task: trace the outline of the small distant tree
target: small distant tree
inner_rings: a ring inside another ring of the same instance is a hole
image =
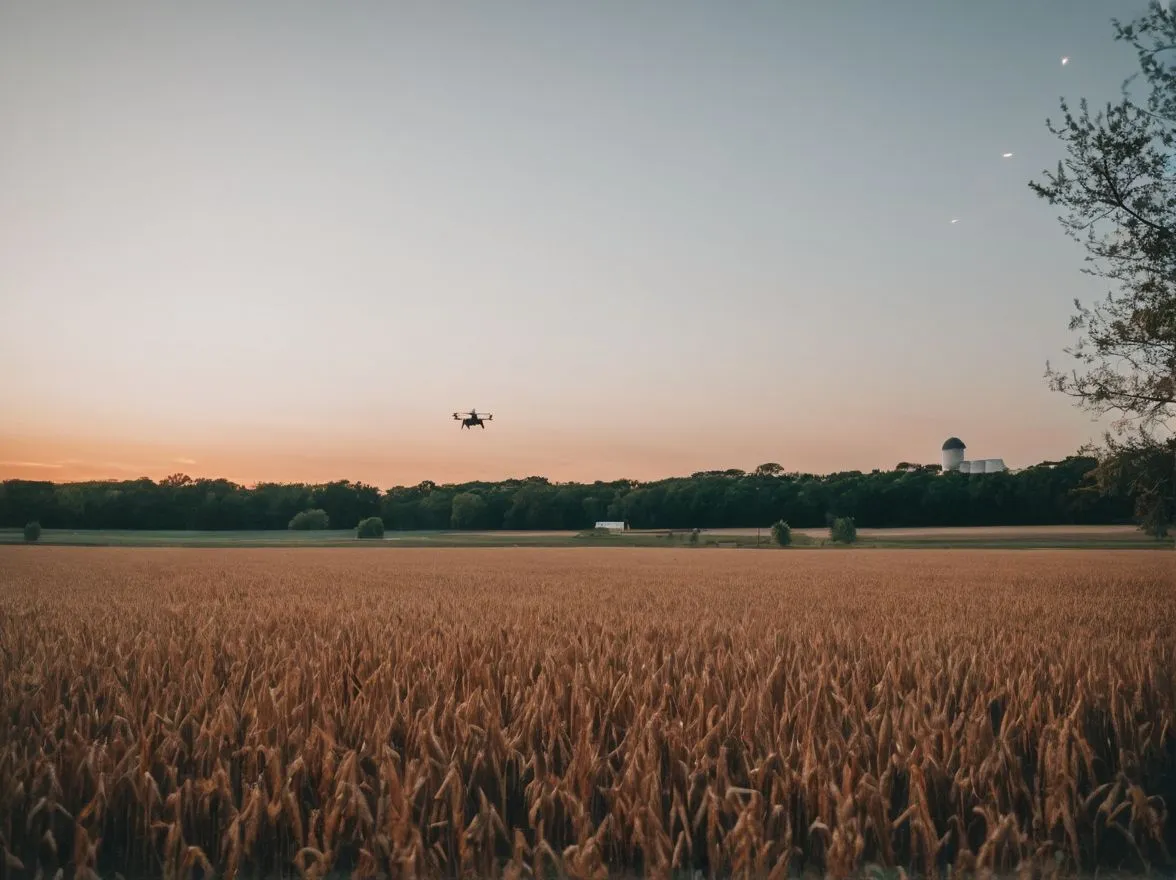
[[[318,508],[304,510],[298,513],[290,520],[288,528],[292,530],[325,530],[329,528],[329,517],[325,511]]]
[[[792,542],[791,530],[789,524],[783,520],[779,520],[771,526],[771,534],[774,541],[780,546],[789,546]]]
[[[384,535],[384,524],[382,518],[376,516],[363,519],[358,525],[357,530],[357,537],[361,539],[382,539]]]
[[[767,462],[756,467],[755,472],[756,476],[777,476],[783,473],[784,469],[779,463],[773,462]]]
[[[24,527],[23,534],[25,542],[37,542],[41,534],[41,524],[37,521],[30,521]]]
[[[850,517],[839,517],[834,519],[830,527],[830,539],[836,543],[850,544],[856,542],[857,538],[857,531],[855,521]]]

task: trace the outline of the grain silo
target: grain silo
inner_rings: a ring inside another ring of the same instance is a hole
[[[955,470],[959,470],[960,466],[964,459],[965,445],[959,438],[953,436],[944,442],[942,448],[942,467],[945,472]]]

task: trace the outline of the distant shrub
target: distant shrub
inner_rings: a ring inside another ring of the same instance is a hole
[[[39,522],[35,521],[30,521],[24,527],[23,534],[25,542],[35,542],[39,540],[41,533],[41,526]]]
[[[857,538],[857,531],[855,523],[853,519],[849,517],[840,517],[834,519],[830,527],[830,537],[832,541],[836,543],[849,544],[856,542]]]
[[[780,520],[771,526],[771,534],[774,541],[781,546],[789,546],[792,542],[792,536],[791,529],[787,522]]]
[[[689,543],[692,545],[698,545],[700,536],[700,531],[697,527],[691,530],[689,538]]]
[[[327,513],[321,509],[308,509],[298,513],[289,521],[289,529],[296,530],[325,530],[329,528],[329,519]]]
[[[381,539],[384,535],[384,524],[382,519],[377,516],[373,516],[360,521],[357,528],[357,537],[361,539]]]

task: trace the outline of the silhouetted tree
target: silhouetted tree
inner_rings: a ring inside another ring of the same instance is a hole
[[[1062,100],[1063,124],[1046,123],[1064,145],[1067,157],[1042,181],[1029,184],[1038,195],[1064,211],[1060,219],[1065,232],[1086,247],[1087,273],[1110,281],[1115,287],[1102,302],[1089,307],[1076,300],[1071,329],[1079,332],[1078,344],[1067,350],[1077,365],[1068,372],[1046,368],[1052,389],[1073,397],[1078,405],[1097,414],[1115,414],[1114,432],[1136,434],[1124,445],[1108,435],[1106,455],[1112,468],[1151,469],[1152,452],[1163,447],[1176,407],[1176,162],[1176,65],[1176,7],[1166,9],[1154,2],[1145,13],[1128,23],[1112,20],[1116,40],[1129,43],[1135,50],[1140,70],[1124,84],[1121,99],[1094,113],[1083,98],[1076,112]],[[1139,497],[1149,521],[1172,518],[1174,479],[1162,480],[1158,471],[1146,479],[1151,487]],[[1128,91],[1135,80],[1145,87],[1137,99]],[[1170,459],[1160,470],[1173,471],[1176,460]],[[1138,455],[1142,464],[1130,465],[1125,459]]]

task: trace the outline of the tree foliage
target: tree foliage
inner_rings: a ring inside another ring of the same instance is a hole
[[[62,483],[20,480],[0,481],[0,527],[19,528],[34,518],[48,528],[91,529],[230,530],[286,529],[296,515],[308,509],[322,509],[333,529],[355,529],[364,518],[379,516],[387,529],[587,529],[600,520],[628,521],[632,527],[673,529],[751,527],[784,519],[793,528],[824,528],[830,516],[851,516],[862,527],[1129,523],[1133,512],[1132,483],[1122,482],[1102,493],[1088,477],[1100,460],[1086,455],[1040,464],[1018,472],[973,476],[956,473],[940,474],[935,466],[920,465],[868,474],[854,471],[822,475],[787,473],[771,475],[717,471],[648,482],[622,480],[556,484],[540,477],[445,485],[428,481],[382,491],[371,485],[342,481],[319,485],[263,483],[248,488],[225,480],[181,479]]]
[[[371,516],[360,521],[357,527],[357,537],[361,539],[379,539],[383,538],[385,529],[384,524],[381,518],[377,516]]]
[[[23,537],[26,542],[37,542],[40,538],[42,529],[40,523],[36,521],[31,521],[25,524],[23,531]]]
[[[1161,443],[1148,438],[1133,437],[1122,443],[1110,441],[1110,449],[1090,475],[1099,490],[1105,493],[1133,499],[1135,520],[1142,530],[1157,538],[1167,537],[1169,525],[1176,520],[1176,470],[1172,467],[1176,458],[1176,437]]]
[[[1063,143],[1068,156],[1030,188],[1063,212],[1059,219],[1066,233],[1086,247],[1087,273],[1109,280],[1115,287],[1102,302],[1088,307],[1077,301],[1070,328],[1080,333],[1077,344],[1067,351],[1077,363],[1070,372],[1048,369],[1052,386],[1098,414],[1117,413],[1122,426],[1137,425],[1145,429],[1170,422],[1176,400],[1176,161],[1176,70],[1165,65],[1165,58],[1176,61],[1176,15],[1155,5],[1142,17],[1126,24],[1114,20],[1115,38],[1132,43],[1139,59],[1140,73],[1124,84],[1122,99],[1094,112],[1083,98],[1077,111],[1062,100],[1063,123],[1046,122],[1048,127]],[[1130,94],[1130,84],[1142,75],[1148,87],[1143,102]]]
[[[486,528],[486,513],[487,505],[481,495],[473,492],[463,492],[456,495],[452,502],[450,524],[453,529],[466,530],[482,528]]]
[[[329,518],[325,510],[319,509],[309,509],[300,512],[290,519],[288,526],[290,530],[325,530],[329,528]]]
[[[779,520],[771,526],[771,534],[774,541],[781,546],[789,546],[792,542],[792,538],[791,529],[788,523],[783,520]]]
[[[838,543],[849,544],[854,543],[857,539],[857,530],[855,522],[852,517],[836,517],[830,525],[830,537],[833,542]]]
[[[1088,306],[1076,300],[1070,329],[1078,333],[1077,343],[1066,351],[1075,362],[1069,372],[1046,367],[1052,389],[1073,397],[1080,406],[1097,415],[1113,415],[1116,435],[1135,434],[1127,443],[1118,443],[1108,434],[1100,484],[1127,482],[1136,487],[1137,516],[1156,531],[1159,520],[1172,520],[1174,458],[1154,454],[1163,448],[1176,410],[1176,4],[1166,10],[1154,2],[1146,13],[1129,22],[1113,21],[1115,39],[1133,46],[1140,70],[1123,84],[1122,97],[1094,113],[1084,98],[1076,111],[1063,99],[1061,124],[1046,123],[1063,144],[1067,156],[1042,181],[1029,184],[1038,195],[1063,210],[1059,219],[1066,233],[1086,247],[1086,273],[1108,280],[1113,288],[1101,302]]]

